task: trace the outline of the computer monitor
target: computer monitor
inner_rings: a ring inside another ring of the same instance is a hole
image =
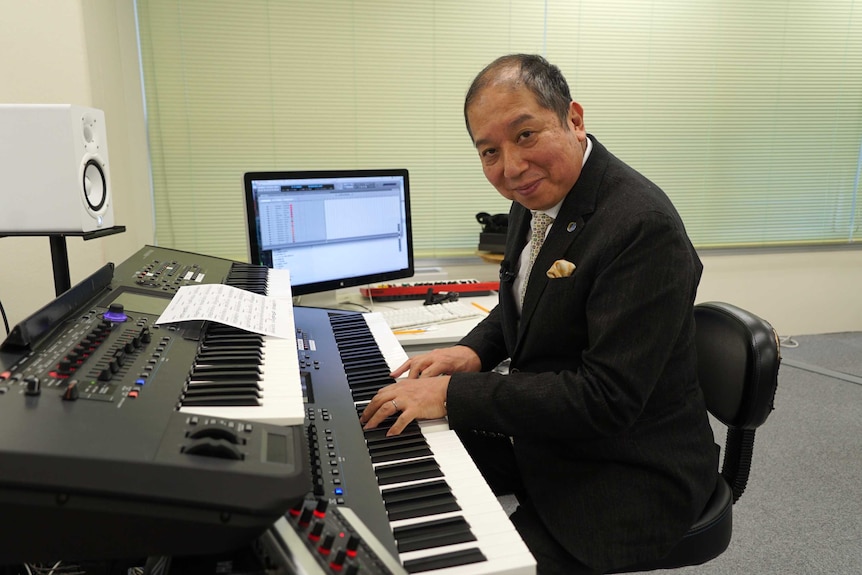
[[[379,170],[287,171],[251,172],[244,174],[244,185],[250,262],[277,269],[286,268],[290,271],[292,295],[297,296],[410,277],[414,274],[414,265],[408,175],[406,169]]]

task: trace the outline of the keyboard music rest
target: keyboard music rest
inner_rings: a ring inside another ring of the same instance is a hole
[[[404,519],[390,520],[400,557],[408,571],[460,574],[498,574],[527,575],[535,572],[535,561],[456,436],[441,419],[433,422],[412,423],[399,437],[385,438],[386,425],[365,433],[370,456],[376,458],[381,456],[386,460],[372,464],[379,479],[388,472],[394,474],[407,473],[415,466],[421,467],[417,474],[428,476],[380,487],[381,496],[391,509],[398,507],[391,499],[407,499],[406,508],[423,506],[422,496],[430,500],[427,513]],[[406,354],[393,351],[399,346],[391,330],[382,329],[375,314],[363,314],[365,329],[352,317],[333,321],[333,332],[341,350],[342,345],[348,354],[345,369],[358,413],[378,389],[392,382],[387,373],[402,363]],[[349,357],[351,344],[340,342],[363,337],[363,331],[379,340],[378,348],[390,350],[382,361]],[[441,544],[422,549],[423,544],[415,542],[429,537]],[[428,495],[413,497],[426,489],[432,490]],[[396,457],[398,451],[404,451],[403,460]],[[437,500],[444,501],[441,510],[437,509]]]
[[[180,401],[182,413],[206,416],[242,419],[282,425],[301,425],[306,418],[296,340],[254,334],[229,326],[210,324],[207,328]],[[275,298],[291,297],[288,275],[267,268],[233,263],[225,284]]]

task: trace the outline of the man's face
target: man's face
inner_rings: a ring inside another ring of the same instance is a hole
[[[576,102],[571,102],[566,123],[562,125],[554,112],[540,106],[535,97],[526,87],[505,83],[490,85],[483,89],[468,107],[467,117],[486,177],[501,195],[533,210],[549,209],[561,201],[572,187],[580,174],[587,137],[583,122],[583,110]]]

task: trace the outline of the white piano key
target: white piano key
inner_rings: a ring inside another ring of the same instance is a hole
[[[305,417],[305,407],[300,379],[297,353],[294,340],[266,337],[262,349],[263,360],[261,366],[262,406],[184,406],[179,409],[182,413],[290,426],[303,424]]]
[[[290,279],[289,270],[283,269],[267,269],[267,296],[282,299],[292,299],[292,291],[290,283]]]
[[[495,496],[489,488],[455,433],[444,429],[445,422],[436,421],[426,427],[435,430],[427,434],[422,430],[426,440],[433,454],[432,458],[439,466],[449,487],[461,510],[438,513],[390,522],[392,530],[404,526],[422,524],[434,520],[462,516],[469,524],[476,541],[461,543],[402,553],[399,557],[402,562],[464,549],[479,548],[489,561],[439,570],[430,571],[436,575],[449,572],[453,575],[504,573],[527,575],[535,573],[535,561]],[[393,488],[430,482],[438,479],[424,479],[380,487],[383,494]],[[424,458],[408,458],[401,461],[408,461]]]
[[[393,370],[401,366],[408,358],[408,356],[381,314],[376,312],[362,314],[385,360],[390,370]]]
[[[420,429],[433,454],[432,458],[439,466],[461,510],[390,522],[390,527],[419,524],[438,519],[462,516],[470,525],[471,532],[476,536],[476,541],[402,553],[399,558],[402,562],[417,558],[433,557],[453,550],[479,548],[488,561],[435,570],[425,572],[436,575],[535,575],[535,560],[467,452],[454,432],[450,430],[446,418],[418,422]],[[381,315],[374,313],[362,314],[390,370],[398,367],[409,358]],[[438,481],[440,477],[405,482],[380,487],[383,493],[392,488]],[[398,462],[386,462],[373,465],[375,467]],[[357,402],[361,405],[368,402]]]
[[[478,545],[464,544],[460,547],[465,549],[478,548],[486,558],[486,561],[433,570],[424,572],[433,575],[536,575],[536,561],[528,551],[523,552],[513,549],[512,541],[503,541],[499,542],[488,542]],[[441,553],[430,553],[423,557],[433,557]],[[451,550],[455,550],[456,546],[452,546]],[[403,556],[399,557],[403,560]]]

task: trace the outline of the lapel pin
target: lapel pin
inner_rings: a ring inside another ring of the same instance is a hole
[[[569,223],[567,227],[567,231],[570,232],[574,231],[576,229],[577,225],[575,222],[569,222]]]

